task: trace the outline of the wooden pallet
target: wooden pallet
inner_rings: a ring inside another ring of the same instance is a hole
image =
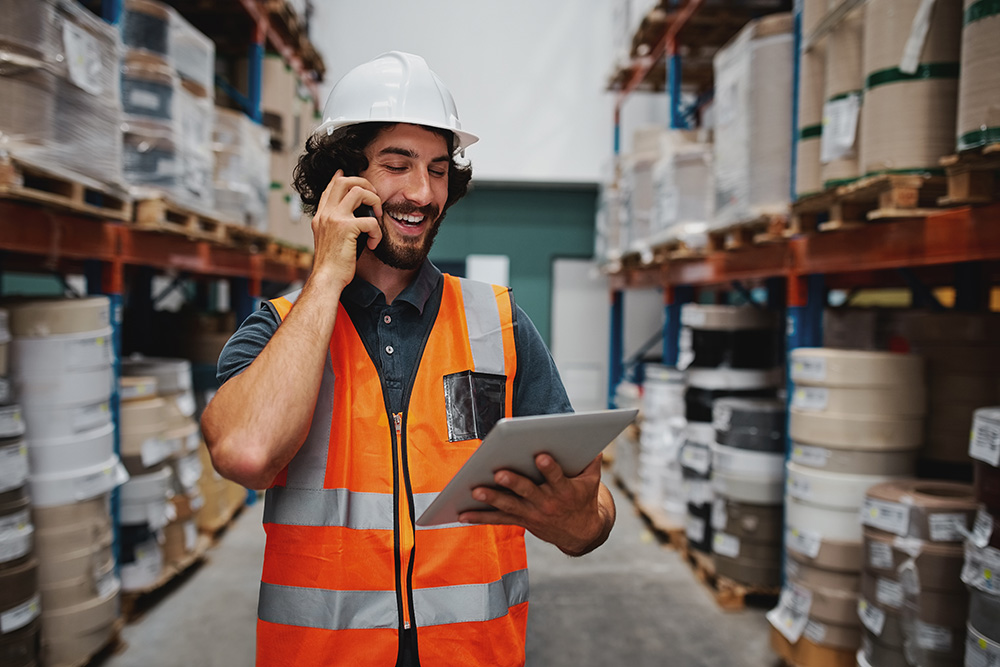
[[[821,193],[804,197],[793,203],[791,221],[786,234],[790,236],[819,231],[831,231],[862,226],[868,221],[888,219],[923,217],[940,211],[938,200],[946,190],[946,180],[943,176],[884,174],[862,178],[848,184],[829,189]]]
[[[92,182],[88,183],[73,178],[11,157],[1,157],[0,162],[0,197],[43,204],[74,212],[105,219],[127,221],[132,216],[132,203],[124,191]]]
[[[235,224],[225,224],[225,235],[229,245],[252,252],[265,252],[272,241],[272,237],[267,234],[248,227]]]
[[[205,522],[199,523],[199,532],[210,537],[214,541],[218,541],[228,528],[232,525],[234,521],[242,512],[246,506],[246,501],[240,501],[226,510],[212,522]]]
[[[194,240],[210,241],[224,244],[227,240],[227,226],[221,219],[194,210],[163,197],[155,197],[135,202],[134,226],[140,229],[182,235]]]
[[[740,611],[749,606],[761,608],[771,608],[777,603],[781,589],[776,586],[763,586],[744,584],[717,573],[713,556],[685,546],[682,550],[682,557],[688,564],[699,581],[708,588],[717,605],[724,611]]]
[[[733,251],[738,250],[752,246],[785,241],[789,218],[786,213],[766,213],[745,221],[717,229],[708,232],[708,252]]]
[[[696,260],[705,258],[707,255],[707,248],[703,247],[694,247],[680,240],[672,240],[666,242],[657,244],[652,248],[654,264],[661,264],[672,261]]]
[[[831,648],[818,645],[803,637],[795,644],[791,644],[786,637],[772,627],[770,631],[771,647],[786,667],[856,667],[857,651]]]
[[[284,244],[270,239],[267,245],[266,252],[267,257],[273,261],[298,267],[307,269],[312,267],[313,254],[305,250]]]
[[[159,578],[153,583],[141,589],[122,593],[121,600],[122,615],[130,624],[141,618],[143,614],[158,603],[172,587],[197,566],[206,560],[206,554],[215,541],[210,535],[200,534],[197,539],[195,548],[180,561],[165,565]]]
[[[125,651],[127,645],[123,640],[121,636],[121,632],[125,624],[124,618],[118,618],[112,623],[110,637],[106,643],[92,654],[74,663],[66,665],[69,667],[85,667],[89,665],[98,665],[102,664],[113,655],[118,655]]]
[[[943,158],[941,162],[946,171],[947,185],[947,195],[940,197],[938,203],[943,206],[986,204],[1000,200],[1000,144],[992,144],[977,151],[970,151]]]
[[[671,547],[680,551],[686,548],[686,534],[685,527],[670,518],[664,511],[657,507],[648,505],[635,498],[634,503],[639,513],[648,521],[650,525],[663,541]]]

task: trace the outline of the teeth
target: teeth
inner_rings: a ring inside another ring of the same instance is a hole
[[[400,215],[393,215],[392,217],[402,222],[410,224],[417,224],[423,221],[424,217],[423,216],[409,215],[404,214]]]

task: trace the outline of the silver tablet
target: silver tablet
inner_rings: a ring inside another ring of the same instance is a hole
[[[547,452],[559,463],[568,477],[577,475],[620,433],[635,419],[638,409],[618,409],[589,412],[507,418],[501,419],[490,431],[479,447],[415,522],[423,527],[457,522],[458,514],[463,511],[494,508],[471,498],[471,490],[480,486],[495,486],[494,475],[499,470],[507,469],[531,478],[538,484],[544,479],[533,462],[536,455]]]

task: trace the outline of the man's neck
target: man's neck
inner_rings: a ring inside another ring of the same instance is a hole
[[[384,294],[387,304],[391,304],[398,295],[416,279],[420,269],[404,270],[391,267],[375,257],[371,251],[366,249],[357,263],[356,275],[365,280],[377,288]]]

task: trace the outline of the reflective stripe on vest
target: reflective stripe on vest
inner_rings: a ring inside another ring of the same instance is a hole
[[[393,530],[393,497],[389,494],[360,493],[352,492],[347,489],[306,489],[283,487],[273,487],[265,491],[264,523],[274,523],[290,525],[320,527],[340,527],[354,529]],[[415,515],[420,516],[436,497],[436,493],[414,494]],[[452,523],[432,526],[416,526],[417,531],[459,527],[471,527],[471,524]]]

